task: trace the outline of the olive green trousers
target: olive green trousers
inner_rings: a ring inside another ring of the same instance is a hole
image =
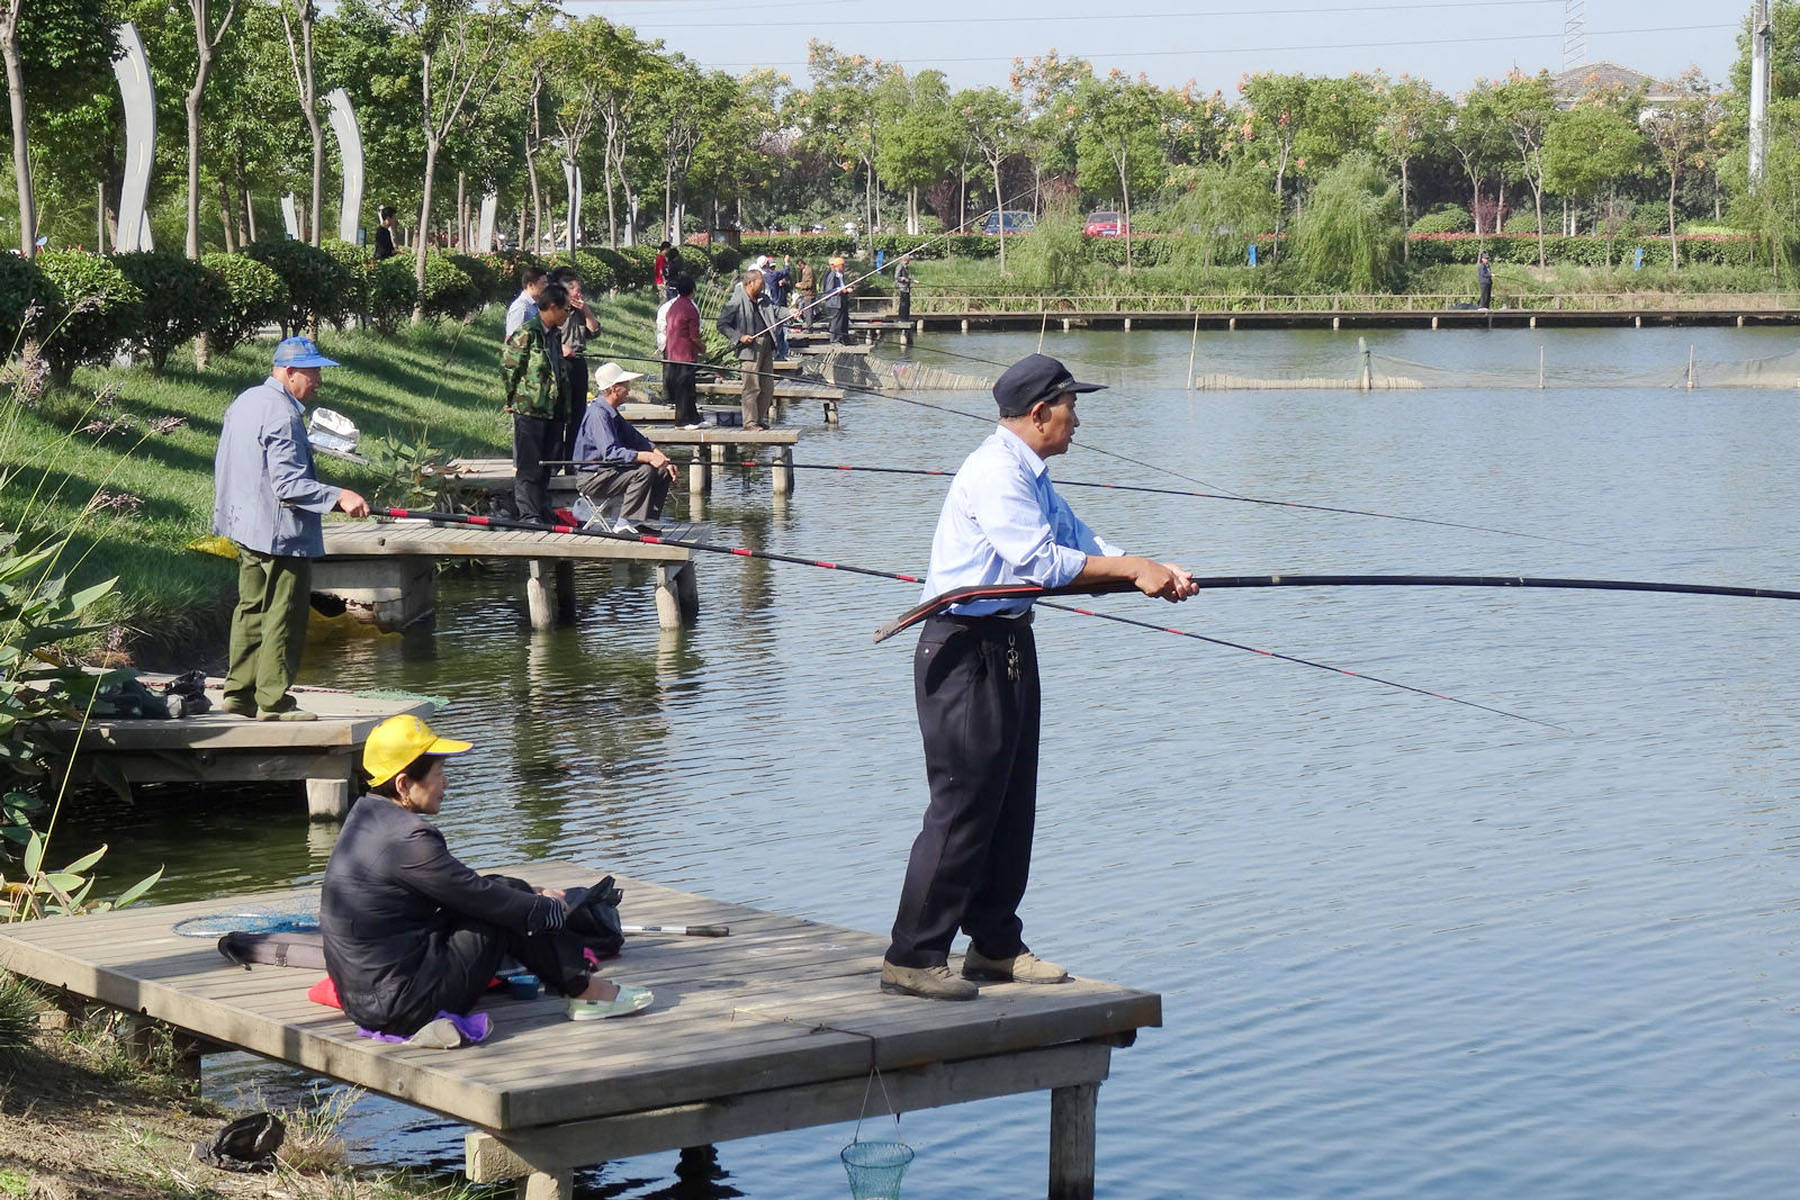
[[[310,558],[266,555],[237,546],[239,561],[238,602],[234,610],[230,636],[229,665],[224,687],[225,700],[241,704],[252,701],[260,714],[296,706],[287,695],[299,669],[309,615],[310,595]]]

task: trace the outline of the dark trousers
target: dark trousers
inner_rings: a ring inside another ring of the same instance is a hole
[[[587,988],[591,970],[578,937],[562,930],[527,934],[499,928],[459,916],[452,926],[423,934],[429,946],[418,974],[409,980],[395,1006],[395,1017],[383,1032],[409,1036],[442,1012],[469,1014],[484,994],[502,958],[510,955],[541,980],[547,991],[574,996]]]
[[[697,393],[695,377],[696,369],[693,363],[665,362],[663,367],[664,396],[666,401],[674,406],[674,420],[677,425],[697,424],[700,419],[697,404]]]
[[[831,343],[844,344],[848,342],[850,312],[847,301],[827,310],[829,325],[829,339]]]
[[[808,330],[816,328],[819,316],[816,291],[808,292],[798,292],[799,309],[804,328]]]
[[[259,711],[274,711],[294,705],[287,695],[300,665],[309,616],[310,594],[310,559],[299,557],[267,555],[237,546],[239,563],[238,600],[232,616],[229,647],[229,663],[223,690],[227,699],[254,702]]]
[[[615,496],[621,497],[621,517],[631,520],[660,518],[671,481],[666,471],[659,470],[644,462],[631,465],[584,470],[578,484],[579,491],[597,506]]]
[[[1491,278],[1479,281],[1479,292],[1478,307],[1484,309],[1491,308],[1492,282]]]
[[[1027,619],[943,617],[926,621],[914,657],[915,702],[923,742],[931,797],[921,830],[912,847],[886,960],[901,967],[929,967],[944,964],[958,927],[968,933],[975,948],[989,957],[1006,958],[1024,949],[1017,910],[1027,886],[1034,828],[1041,700],[1034,639]]]
[[[898,291],[898,299],[897,320],[906,321],[910,320],[911,306],[911,297],[909,288]]]
[[[566,457],[561,450],[564,425],[560,418],[544,418],[515,413],[513,465],[515,472],[514,497],[519,520],[548,523],[552,517],[548,487],[549,469],[542,465],[543,461]]]
[[[564,358],[562,365],[561,387],[565,416],[563,423],[562,444],[555,458],[572,460],[575,441],[587,409],[588,365],[584,358]],[[570,466],[562,468],[563,473],[573,474],[577,468]]]

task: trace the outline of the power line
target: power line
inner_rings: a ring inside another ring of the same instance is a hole
[[[1175,12],[1108,14],[1033,14],[1032,24],[1056,22],[1098,22],[1111,23],[1127,20],[1172,20],[1191,19],[1197,16],[1214,17],[1313,15],[1398,11],[1537,7],[1567,3],[1567,0],[1470,0],[1466,2],[1426,3],[1415,1],[1406,3],[1295,8],[1257,8],[1220,10],[1203,13]],[[1019,19],[1014,16],[960,16],[937,18],[903,17],[841,19],[821,18],[811,23],[836,27],[851,26],[1017,24]],[[707,29],[767,28],[763,21],[725,22],[707,21]],[[641,28],[687,28],[692,22],[654,21]],[[791,7],[786,3],[742,6],[732,10],[740,12],[764,8]],[[604,0],[581,0],[598,3]]]

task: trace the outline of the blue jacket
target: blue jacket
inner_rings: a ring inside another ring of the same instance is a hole
[[[637,452],[655,449],[653,443],[620,415],[610,403],[602,398],[590,402],[575,440],[573,454],[577,462],[601,461],[623,465],[635,464]]]
[[[215,461],[215,501],[212,531],[258,553],[287,557],[318,557],[323,554],[322,515],[336,507],[341,489],[319,482],[303,421],[301,404],[272,377],[240,394],[226,410]]]

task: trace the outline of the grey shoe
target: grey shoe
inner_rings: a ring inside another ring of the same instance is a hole
[[[432,1048],[447,1049],[459,1048],[464,1042],[461,1032],[453,1021],[444,1016],[429,1022],[406,1040],[408,1045]]]
[[[303,722],[318,720],[317,715],[310,711],[295,707],[276,710],[259,710],[255,716],[258,721]]]
[[[883,960],[880,988],[883,992],[937,1000],[966,1001],[977,999],[979,989],[973,984],[952,975],[947,966],[942,965],[925,968],[911,968],[899,966]]]
[[[965,956],[962,972],[964,979],[986,982],[1013,982],[1029,984],[1060,984],[1069,980],[1068,972],[1059,965],[1041,959],[1027,949],[1022,949],[1017,955],[1004,958],[989,958],[970,946]]]
[[[257,708],[253,699],[245,697],[226,696],[221,699],[219,707],[221,712],[234,716],[254,719],[257,714]]]

